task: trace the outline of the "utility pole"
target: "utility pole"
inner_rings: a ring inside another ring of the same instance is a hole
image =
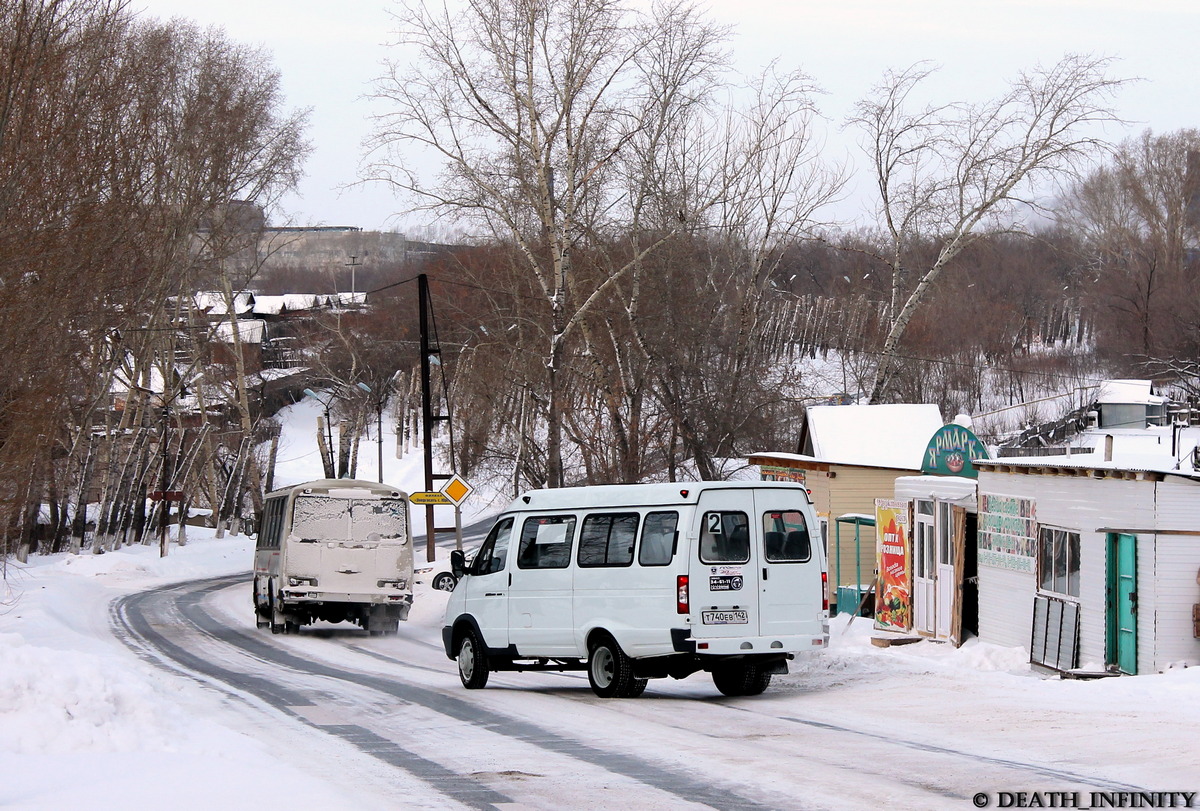
[[[418,275],[419,321],[419,331],[421,363],[422,433],[424,461],[424,490],[432,493],[434,479],[450,479],[448,474],[433,474],[432,428],[435,421],[449,421],[449,415],[434,415],[432,407],[431,380],[431,357],[440,354],[440,347],[435,347],[430,343],[431,323],[429,307],[430,296],[427,273]],[[436,531],[434,505],[426,504],[426,551],[428,563],[435,561],[435,537]]]
[[[351,304],[356,305],[357,303],[354,298],[354,294],[356,293],[355,274],[356,268],[363,263],[357,261],[357,255],[351,255],[348,263],[344,264],[351,269]]]

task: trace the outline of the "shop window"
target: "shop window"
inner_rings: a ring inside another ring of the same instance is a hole
[[[1078,532],[1043,526],[1039,528],[1038,545],[1038,589],[1042,592],[1075,598],[1080,597],[1080,536]]]

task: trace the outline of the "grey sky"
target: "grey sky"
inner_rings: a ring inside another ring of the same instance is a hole
[[[800,67],[827,91],[819,104],[830,122],[828,155],[835,159],[853,151],[853,144],[837,130],[850,108],[888,68],[902,68],[924,59],[942,65],[930,101],[983,100],[999,93],[1005,79],[1024,68],[1057,62],[1067,51],[1117,56],[1117,74],[1143,79],[1126,87],[1117,98],[1118,110],[1131,126],[1105,134],[1115,141],[1149,127],[1157,132],[1200,126],[1195,80],[1200,74],[1200,3],[1188,0],[767,0],[709,0],[706,4],[715,20],[734,27],[732,46],[739,66],[748,72],[777,59],[783,68]],[[370,229],[411,229],[412,221],[396,216],[403,205],[380,186],[338,190],[356,179],[371,106],[364,98],[381,65],[393,25],[386,0],[205,0],[134,0],[146,14],[160,18],[185,17],[204,25],[220,25],[235,40],[264,46],[273,53],[290,107],[312,107],[310,138],[315,146],[299,193],[283,202],[293,224],[355,225]],[[841,218],[854,218],[866,206],[861,190],[835,213]]]

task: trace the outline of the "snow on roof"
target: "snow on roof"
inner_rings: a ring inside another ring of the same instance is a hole
[[[937,498],[970,507],[974,511],[978,481],[972,478],[952,476],[922,475],[897,477],[894,487],[895,498],[904,500]]]
[[[261,320],[240,319],[235,322],[238,326],[238,334],[242,343],[261,343],[263,339],[265,322]],[[223,321],[215,325],[214,334],[214,340],[227,343],[232,343],[234,333],[230,322]]]
[[[256,295],[254,302],[254,313],[258,315],[277,315],[285,311],[295,311],[313,309],[322,305],[324,297],[317,294],[305,293],[295,293],[290,294],[266,296]]]
[[[1097,397],[1096,402],[1102,404],[1160,404],[1164,402],[1164,398],[1151,394],[1151,380],[1125,379],[1105,380],[1101,383]]]
[[[219,292],[196,292],[193,298],[196,308],[206,312],[210,315],[225,315],[229,314],[224,294]],[[240,314],[250,312],[255,300],[254,294],[247,292],[240,292],[233,295],[233,308],[235,313]]]
[[[984,462],[976,459],[976,466],[983,464],[1006,467],[1107,470],[1127,472],[1168,473],[1189,476],[1200,475],[1193,463],[1196,448],[1200,443],[1200,426],[1183,427],[1175,437],[1171,426],[1153,426],[1143,429],[1114,431],[1102,429],[1090,430],[1079,435],[1074,441],[1083,444],[1087,451],[1083,452],[1077,447],[1068,455],[1017,457],[1008,457]],[[1111,459],[1106,457],[1111,439]]]
[[[367,292],[342,292],[335,295],[335,299],[340,306],[361,306],[366,304]]]
[[[932,436],[943,424],[939,406],[932,404],[890,404],[878,405],[812,406],[807,411],[814,459],[828,462],[903,469],[920,470],[923,455]]]

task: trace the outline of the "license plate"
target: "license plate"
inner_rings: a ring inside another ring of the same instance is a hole
[[[727,610],[725,611],[701,611],[702,624],[710,625],[748,624],[748,612],[745,610]]]

